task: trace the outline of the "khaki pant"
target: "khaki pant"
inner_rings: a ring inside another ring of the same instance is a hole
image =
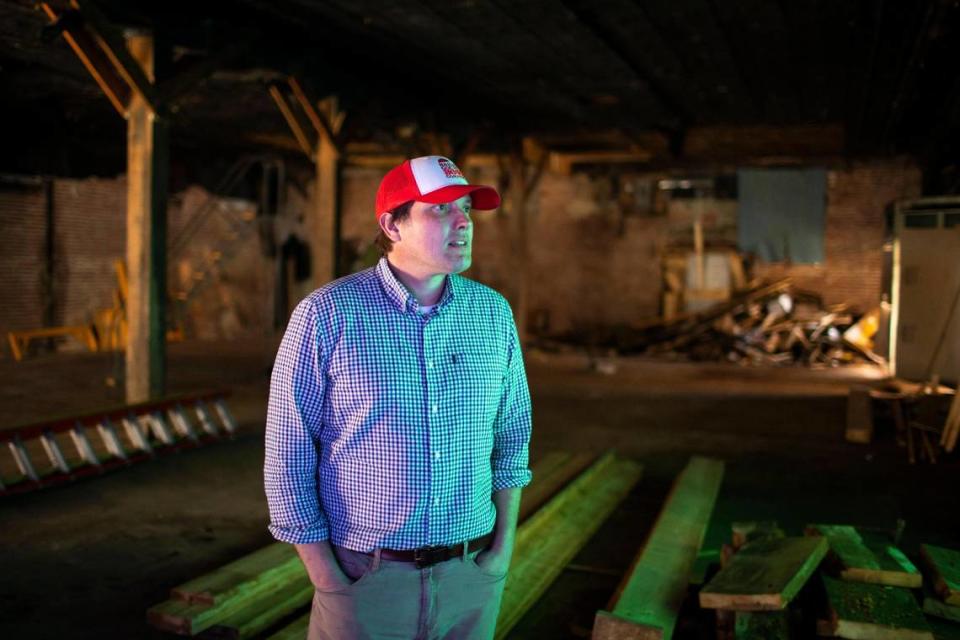
[[[493,637],[506,575],[487,574],[474,562],[477,552],[418,570],[413,563],[383,560],[377,552],[370,556],[334,546],[334,553],[342,569],[355,582],[344,590],[316,592],[313,601],[308,636],[308,640],[348,640],[392,638],[408,640],[462,639],[485,640]]]

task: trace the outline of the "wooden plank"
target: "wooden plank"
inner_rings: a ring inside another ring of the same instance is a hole
[[[284,618],[310,603],[315,591],[311,582],[307,581],[292,584],[274,593],[268,598],[261,599],[225,618],[218,624],[199,636],[202,638],[221,640],[243,640],[257,636]]]
[[[517,533],[513,564],[507,577],[495,637],[504,638],[522,616],[543,593],[638,481],[643,467],[632,461],[618,458],[612,453],[608,453],[595,463],[520,526]]]
[[[948,605],[933,594],[926,594],[923,600],[923,610],[926,614],[940,618],[956,622],[960,622],[960,606]]]
[[[823,575],[823,581],[828,603],[828,619],[817,622],[817,634],[823,636],[832,636],[854,640],[934,640],[933,634],[911,592],[904,588],[834,579]]]
[[[706,608],[746,611],[780,610],[785,608],[807,582],[829,550],[829,545],[825,539],[813,537],[787,537],[789,538],[760,540],[745,545],[733,558],[728,567],[722,569],[700,593],[700,606]]]
[[[522,492],[518,518],[518,522],[522,523],[542,506],[559,491],[591,464],[597,457],[595,453],[584,452],[573,454],[566,452],[550,452],[533,466],[533,482]]]
[[[309,627],[310,613],[308,613],[295,619],[295,620],[272,635],[268,636],[267,640],[302,640],[307,637],[307,633]]]
[[[245,625],[255,618],[259,619],[263,612],[270,611],[276,604],[286,606],[289,600],[297,595],[307,591],[307,597],[300,604],[308,602],[313,591],[313,586],[301,565],[300,570],[292,575],[260,583],[257,587],[239,593],[217,605],[212,606],[204,604],[187,602],[180,600],[168,600],[152,607],[147,612],[148,623],[159,629],[183,635],[195,635],[216,625],[231,627]],[[296,607],[286,612],[292,612]]]
[[[188,602],[210,605],[217,605],[238,594],[249,590],[259,583],[263,582],[278,571],[282,574],[289,570],[288,565],[292,565],[302,571],[303,569],[294,547],[288,543],[276,542],[232,562],[214,571],[175,587],[171,591],[171,597]]]
[[[737,640],[788,640],[791,636],[788,611],[761,611],[755,612],[737,611],[735,615],[734,636]]]
[[[897,547],[880,536],[868,534],[852,526],[816,524],[806,526],[807,535],[818,535],[826,537],[829,541],[831,553],[840,565],[840,577],[845,580],[914,588],[919,588],[922,584],[922,577],[918,570]]]
[[[706,458],[694,457],[677,479],[645,544],[634,560],[633,565],[608,606],[609,611],[597,611],[592,637],[598,640],[617,638],[671,638],[681,603],[686,595],[690,573],[702,544],[723,476],[724,466],[722,462]]]
[[[921,543],[920,554],[937,596],[947,604],[960,607],[960,552],[955,550]]]

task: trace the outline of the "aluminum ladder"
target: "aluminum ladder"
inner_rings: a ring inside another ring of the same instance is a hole
[[[103,473],[170,452],[198,446],[227,437],[232,438],[236,432],[236,424],[226,405],[227,391],[213,391],[197,395],[174,396],[157,401],[123,406],[78,416],[57,419],[0,431],[0,448],[5,444],[10,456],[7,460],[0,457],[0,496],[26,492]]]

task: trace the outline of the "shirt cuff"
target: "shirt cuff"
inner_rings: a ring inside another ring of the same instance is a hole
[[[522,470],[494,471],[492,482],[492,490],[495,492],[503,489],[514,488],[521,488],[526,486],[531,482],[532,476],[532,472],[528,469],[520,469]]]
[[[310,528],[296,527],[287,527],[271,524],[267,528],[276,540],[292,544],[307,544],[324,541],[329,539],[329,529],[325,524],[320,524]]]

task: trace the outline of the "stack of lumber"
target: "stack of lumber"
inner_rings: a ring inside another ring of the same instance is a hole
[[[869,338],[876,329],[876,309],[857,319],[843,304],[824,307],[817,296],[797,290],[786,279],[769,284],[757,283],[725,300],[699,312],[679,315],[670,319],[636,326],[584,327],[551,340],[541,339],[541,346],[547,348],[574,345],[608,353],[651,355],[674,360],[707,361],[732,361],[747,365],[769,365],[776,366],[799,365],[821,367],[854,364],[883,364],[884,360],[873,352]]]
[[[699,593],[700,607],[716,609],[717,638],[771,640],[808,637],[815,631],[817,635],[862,640],[927,640],[960,637],[960,627],[936,635],[924,613],[948,619],[960,609],[949,602],[952,597],[959,603],[960,553],[923,544],[921,553],[927,572],[929,586],[923,612],[917,603],[924,577],[896,545],[900,527],[894,535],[845,525],[812,524],[805,528],[806,537],[790,537],[772,522],[734,523],[732,541],[721,554],[722,568]],[[940,629],[951,624],[945,621],[934,624]]]
[[[929,615],[955,622],[960,623],[960,552],[945,548],[926,544],[921,546],[921,556],[922,562],[929,586],[923,601],[923,611]]]
[[[702,608],[718,609],[718,625],[722,628],[733,618],[735,624],[733,637],[778,638],[788,637],[789,618],[786,609],[814,574],[828,551],[828,544],[824,539],[807,537],[768,537],[754,540],[745,544],[701,591],[698,597]]]
[[[274,543],[210,573],[173,588],[170,599],[147,610],[147,620],[154,627],[180,635],[193,636],[205,631],[210,636],[246,638],[261,632],[279,619],[297,610],[312,597],[313,587],[293,547],[284,543]]]
[[[640,466],[609,453],[598,460],[595,455],[587,453],[551,452],[534,464],[534,482],[523,492],[520,507],[521,526],[518,531],[513,564],[506,586],[499,624],[507,631],[549,585],[575,553],[608,516],[639,479]],[[147,622],[158,629],[186,636],[239,639],[262,635],[308,606],[314,589],[293,547],[284,543],[274,543],[217,570],[173,588],[168,600],[147,610]],[[308,614],[292,621],[271,638],[303,638],[308,622]]]
[[[724,466],[722,462],[706,458],[694,457],[678,477],[649,536],[607,607],[596,614],[592,637],[596,640],[671,638],[681,606],[686,597],[692,569],[704,539],[723,476]]]
[[[921,588],[923,579],[915,565],[889,540],[877,533],[844,525],[813,524],[806,527],[806,534],[828,540],[830,548],[829,568],[831,575],[823,575],[822,580],[826,603],[826,616],[817,622],[817,635],[864,640],[895,638],[926,640],[934,640],[934,635],[919,606],[912,590]]]
[[[822,636],[845,638],[856,640],[934,640],[933,632],[919,608],[911,592],[907,589],[892,586],[839,580],[826,576],[821,576],[828,604],[828,618],[817,622],[817,633]]]

